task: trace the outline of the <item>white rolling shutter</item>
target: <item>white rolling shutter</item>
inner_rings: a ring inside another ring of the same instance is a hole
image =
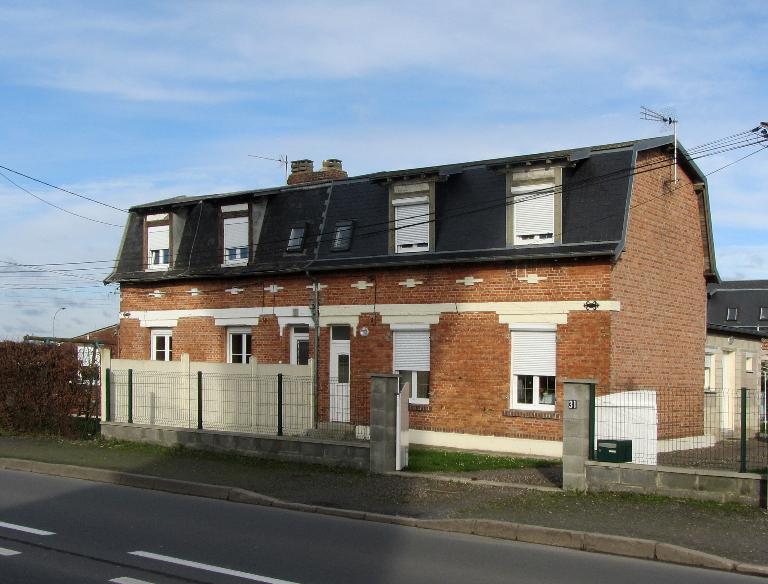
[[[513,331],[512,362],[513,374],[520,375],[555,376],[556,360],[556,337],[555,332],[545,331]]]
[[[169,249],[169,225],[164,225],[162,226],[151,226],[147,228],[148,242],[148,250]]]
[[[394,371],[430,371],[430,340],[429,331],[425,330],[423,331],[393,331],[394,355]]]
[[[514,229],[515,237],[530,235],[554,234],[554,185],[536,185],[536,186],[512,188],[511,193],[514,197]],[[526,240],[532,244],[537,240]],[[551,235],[546,239],[551,241]]]
[[[149,226],[147,229],[147,247],[148,257],[147,261],[149,269],[157,269],[158,266],[167,266],[168,252],[159,254],[160,263],[153,264],[153,251],[162,250],[169,250],[170,246],[170,225],[163,225],[161,226]]]
[[[249,220],[247,216],[242,217],[228,218],[223,220],[224,236],[225,262],[229,257],[227,250],[234,248],[248,248],[249,234]],[[236,257],[241,260],[239,253]]]
[[[428,202],[412,204],[396,204],[394,208],[395,222],[395,246],[397,252],[410,252],[427,251],[429,247],[429,219],[429,206]]]

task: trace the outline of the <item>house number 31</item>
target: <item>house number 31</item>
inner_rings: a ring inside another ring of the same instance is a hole
[[[568,400],[567,405],[567,406],[569,410],[573,410],[577,409],[578,400]]]

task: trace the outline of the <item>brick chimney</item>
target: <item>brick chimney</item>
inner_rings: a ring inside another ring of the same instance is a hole
[[[291,173],[287,180],[287,185],[292,185],[319,182],[324,182],[347,178],[348,174],[342,167],[342,161],[338,159],[328,159],[323,161],[321,170],[314,171],[312,160],[304,159],[291,162]]]

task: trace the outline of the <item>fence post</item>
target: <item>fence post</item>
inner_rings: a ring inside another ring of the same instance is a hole
[[[105,421],[107,422],[111,421],[110,410],[111,412],[111,372],[108,367],[105,371],[105,391],[104,395],[105,403]]]
[[[133,370],[128,368],[128,424],[133,423]]]
[[[593,384],[589,384],[589,435],[588,458],[591,461],[595,460],[595,431],[596,425],[596,386]]]
[[[741,406],[740,419],[741,423],[740,436],[740,467],[739,472],[744,473],[747,471],[747,404],[748,388],[742,386],[741,391]]]
[[[283,436],[283,374],[278,372],[277,379],[277,436]]]
[[[202,431],[203,427],[203,384],[202,380],[203,376],[202,371],[198,371],[197,374],[197,429]]]

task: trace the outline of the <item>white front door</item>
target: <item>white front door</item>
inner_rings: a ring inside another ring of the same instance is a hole
[[[330,421],[350,422],[350,353],[349,326],[331,326],[331,333],[329,367],[329,383]]]

